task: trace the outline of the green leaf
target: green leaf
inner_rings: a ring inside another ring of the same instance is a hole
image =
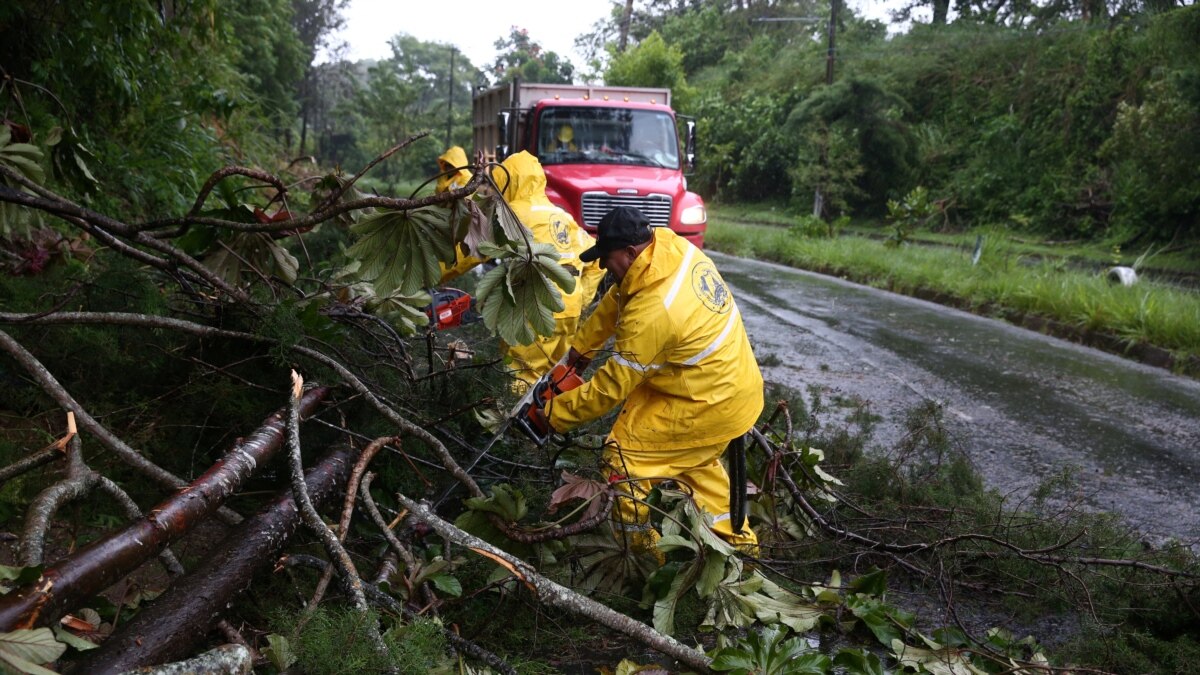
[[[429,581],[440,591],[453,597],[460,597],[462,593],[462,586],[460,581],[455,577],[448,574],[439,574],[429,578]]]
[[[7,664],[18,672],[28,675],[57,675],[56,671],[48,669],[0,649],[0,664]]]
[[[900,639],[893,639],[890,645],[896,659],[901,665],[920,672],[927,672],[933,675],[985,675],[986,671],[980,670],[971,663],[965,653],[953,648],[944,648],[937,644],[931,649],[923,649],[904,644]]]
[[[297,656],[291,647],[289,641],[285,636],[273,633],[266,636],[268,646],[262,650],[263,655],[267,657],[276,668],[281,671],[286,670],[297,661]]]
[[[498,484],[493,487],[490,495],[485,498],[469,498],[463,502],[469,509],[494,513],[509,521],[518,521],[527,514],[527,507],[523,493],[507,484]]]
[[[832,665],[845,669],[848,675],[886,675],[886,671],[881,660],[874,653],[861,649],[841,649],[833,660]]]
[[[886,592],[887,584],[886,572],[882,570],[877,569],[859,577],[850,582],[848,589],[848,593],[857,593],[871,596],[880,597]]]
[[[671,635],[674,631],[674,622],[675,612],[678,602],[688,589],[687,585],[690,575],[686,574],[677,574],[672,581],[671,585],[665,597],[655,602],[653,610],[653,625],[656,630],[666,635]]]
[[[0,163],[6,164],[20,173],[32,182],[39,183],[43,182],[44,178],[44,170],[37,162],[19,154],[11,154],[7,152],[7,147],[0,150]]]
[[[719,650],[714,656],[710,669],[718,671],[743,671],[749,673],[755,672],[756,664],[752,654],[746,650],[729,647]]]
[[[192,225],[184,235],[175,241],[176,245],[186,253],[194,256],[198,256],[208,250],[216,241],[219,233],[217,228],[199,225]]]
[[[347,252],[349,256],[361,262],[360,274],[363,280],[372,281],[380,294],[387,295],[395,291],[411,295],[423,288],[436,286],[441,278],[441,264],[453,264],[456,256],[449,210],[435,207],[424,207],[405,211],[381,211],[363,216],[350,230],[360,237]]]
[[[294,284],[297,279],[299,268],[299,264],[296,258],[289,252],[277,243],[272,240],[267,247],[270,254],[273,265],[274,274],[289,284]]]
[[[11,663],[13,659],[39,665],[52,662],[58,659],[66,650],[66,645],[57,641],[49,628],[39,628],[31,630],[24,629],[0,634],[0,657]]]
[[[80,651],[85,651],[98,648],[98,645],[82,637],[78,636],[66,629],[60,626],[53,626],[52,629],[57,640]]]
[[[704,565],[696,585],[696,589],[699,597],[706,598],[712,595],[718,585],[726,575],[726,561],[729,559],[723,556],[709,554],[705,556]]]

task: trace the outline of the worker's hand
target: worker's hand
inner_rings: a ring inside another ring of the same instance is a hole
[[[591,359],[578,352],[574,347],[570,347],[567,357],[566,365],[577,373],[582,374],[591,363]]]

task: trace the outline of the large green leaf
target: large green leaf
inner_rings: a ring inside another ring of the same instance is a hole
[[[388,295],[396,291],[405,294],[413,294],[421,289],[436,286],[442,277],[440,262],[447,265],[454,264],[456,255],[449,209],[430,206],[403,211],[387,210],[365,215],[350,229],[360,238],[348,251],[349,256],[361,262],[360,275],[363,280],[372,281],[380,295]]]
[[[286,670],[297,661],[298,657],[290,644],[288,638],[282,635],[272,633],[266,636],[268,646],[262,650],[263,655],[280,671]]]
[[[896,659],[901,665],[921,673],[929,673],[933,675],[985,675],[986,671],[977,668],[969,661],[968,653],[955,649],[943,647],[932,642],[929,649],[920,648],[907,645],[899,639],[893,639],[890,646]]]
[[[886,675],[886,670],[878,656],[864,649],[841,649],[834,659],[833,665],[843,669],[850,675]]]
[[[502,260],[498,266],[483,276],[476,289],[477,304],[486,327],[510,344],[530,344],[539,335],[551,335],[555,329],[554,313],[563,309],[562,291],[568,292],[574,291],[575,279],[561,267],[552,246],[536,243],[529,249],[483,243],[480,247],[482,254]]]
[[[30,630],[18,630],[0,634],[0,660],[22,673],[34,673],[38,675],[54,672],[39,666],[57,660],[66,650],[67,646],[57,641],[49,627]]]
[[[45,180],[45,174],[40,162],[43,157],[41,149],[36,146],[26,143],[12,143],[11,131],[6,124],[0,124],[0,163],[5,165],[19,173],[31,181],[40,184]]]
[[[299,264],[295,257],[278,243],[269,234],[250,232],[236,232],[221,241],[221,245],[203,260],[204,264],[230,285],[239,285],[247,279],[257,279],[260,275],[275,276],[289,284],[295,283],[298,274]]]
[[[469,509],[494,513],[509,521],[517,521],[524,517],[528,510],[524,495],[521,491],[507,484],[498,484],[492,488],[490,497],[484,498],[469,498],[464,502]]]

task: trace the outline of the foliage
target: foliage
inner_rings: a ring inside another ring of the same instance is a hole
[[[735,675],[777,675],[808,673],[823,674],[832,666],[829,657],[811,650],[802,638],[795,637],[787,638],[787,631],[776,627],[766,626],[759,630],[751,630],[745,639],[734,646],[718,649],[713,655],[712,669],[721,672],[729,672]]]
[[[428,672],[443,661],[445,645],[438,625],[432,621],[422,619],[406,624],[398,623],[383,634],[390,653],[385,657],[374,649],[363,627],[366,621],[378,622],[380,617],[373,612],[362,614],[346,609],[331,610],[321,607],[316,609],[295,638],[289,641],[294,652],[295,662],[305,673],[320,674],[344,674],[366,672],[383,672],[392,667],[403,673]],[[279,618],[280,624],[288,619]]]
[[[574,290],[575,280],[558,262],[558,256],[553,246],[548,244],[533,243],[524,256],[513,246],[498,247],[485,244],[480,248],[485,255],[501,259],[500,265],[485,274],[478,284],[476,295],[486,326],[510,344],[530,344],[537,335],[550,335],[554,329],[554,313],[562,310],[564,305],[559,288],[568,293]]]
[[[928,190],[921,186],[917,186],[901,200],[888,200],[887,205],[888,213],[887,217],[892,223],[892,231],[885,241],[890,246],[894,247],[907,243],[915,229],[924,226],[936,213],[936,207],[931,203]]]
[[[527,82],[571,84],[574,69],[570,62],[553,51],[546,51],[530,37],[526,29],[513,26],[508,36],[496,40],[494,47],[498,53],[491,72],[498,82],[507,82],[517,78]]]
[[[54,634],[49,628],[38,628],[33,630],[26,629],[0,634],[0,664],[19,673],[28,673],[32,675],[47,675],[55,672],[42,666],[58,659],[66,651],[66,645],[56,641]]]
[[[452,225],[446,208],[432,206],[408,210],[383,210],[365,216],[351,228],[359,238],[346,254],[362,263],[358,273],[362,279],[373,283],[378,293],[387,295],[397,291],[403,294],[412,294],[422,289],[437,286],[441,277],[440,263],[448,265],[455,261],[455,248]]]
[[[798,131],[815,127],[824,135],[832,134],[836,128],[839,137],[846,141],[844,145],[826,140],[830,165],[861,165],[861,174],[855,177],[855,185],[868,200],[877,199],[905,183],[915,157],[914,141],[902,119],[909,106],[900,96],[876,81],[864,78],[845,78],[828,87],[817,90],[793,109],[788,118],[789,127]],[[838,155],[846,150],[852,152],[853,159],[839,160]]]
[[[621,86],[669,88],[672,92],[675,108],[687,111],[691,93],[682,64],[684,54],[678,47],[668,46],[657,32],[653,32],[627,52],[612,55],[604,78],[608,85]]]

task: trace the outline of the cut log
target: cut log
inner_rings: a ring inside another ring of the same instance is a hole
[[[152,603],[110,637],[72,672],[93,674],[122,672],[150,665],[187,657],[217,622],[234,595],[248,586],[256,570],[275,561],[287,540],[296,530],[300,521],[290,488],[286,488],[270,503],[228,536],[199,568],[177,581]],[[359,450],[342,449],[333,452],[309,470],[305,481],[312,499],[318,504],[339,492],[346,482]]]
[[[277,411],[250,437],[238,443],[203,475],[149,512],[146,516],[58,561],[44,571],[38,580],[0,598],[0,632],[51,625],[64,614],[127,575],[212,514],[234,493],[258,465],[269,460],[283,444],[286,411]],[[307,391],[301,405],[301,415],[309,415],[328,394],[329,389],[320,387]]]
[[[152,667],[141,668],[124,675],[249,675],[253,670],[253,660],[250,650],[239,644],[229,644],[213,649],[189,660]]]

